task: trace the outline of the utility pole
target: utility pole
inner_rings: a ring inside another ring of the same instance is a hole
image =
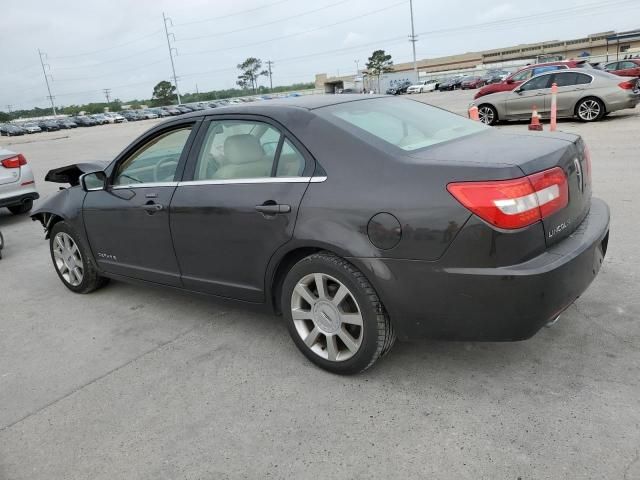
[[[48,97],[50,100],[53,113],[54,117],[57,115],[54,102],[54,97],[51,92],[49,81],[50,75],[47,74],[45,67],[50,68],[49,64],[45,64],[43,58],[47,55],[38,49],[39,56],[48,92]]]
[[[411,34],[409,37],[411,44],[412,42],[413,56],[413,67],[416,84],[419,80],[416,57],[416,48],[417,36],[415,35],[414,24],[414,18],[413,11],[412,0],[409,1],[410,7],[411,29]]]
[[[356,65],[356,76],[358,76],[359,72],[359,60],[355,59],[357,60],[354,60],[354,62]]]
[[[274,90],[273,89],[272,78],[272,70],[271,68],[274,63],[273,61],[269,60],[266,62],[268,66],[268,70],[270,83],[270,91]]]
[[[10,104],[7,104],[6,106],[8,110],[9,115],[11,115],[12,111],[12,106],[14,105]]]
[[[108,105],[110,102],[110,95],[111,89],[107,88],[106,87],[103,91],[105,95],[107,103]]]
[[[173,36],[173,40],[175,41],[175,36],[173,33],[169,33],[168,30],[167,21],[171,22],[172,27],[173,24],[170,18],[166,16],[163,11],[163,20],[166,36],[170,59],[173,75],[174,84],[176,88],[176,92],[177,96],[178,104],[181,104],[181,101],[177,78],[175,71],[175,66],[173,56],[175,50],[177,56],[177,51],[175,48],[171,47],[170,36]]]

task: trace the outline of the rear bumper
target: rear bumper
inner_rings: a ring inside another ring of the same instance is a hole
[[[34,191],[33,192],[23,193],[19,195],[14,196],[5,198],[0,198],[0,208],[19,205],[29,200],[36,200],[39,198],[39,194]]]
[[[439,262],[386,259],[353,259],[372,281],[392,320],[400,338],[432,338],[477,341],[511,341],[527,339],[574,302],[587,288],[598,273],[607,249],[609,229],[609,208],[602,200],[593,199],[589,214],[573,234],[536,257],[520,264],[494,268],[448,268]]]

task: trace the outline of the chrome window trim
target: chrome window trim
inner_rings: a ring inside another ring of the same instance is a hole
[[[313,183],[324,182],[327,177],[325,176],[318,176],[310,177],[272,177],[250,178],[239,179],[205,180],[195,180],[178,182],[178,186],[189,186],[212,185],[247,184],[266,184],[289,183]]]
[[[142,188],[165,187],[176,187],[179,182],[144,182],[146,183],[141,183],[121,185],[112,185],[111,188],[114,189],[129,189]]]

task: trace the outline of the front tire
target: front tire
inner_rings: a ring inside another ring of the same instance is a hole
[[[579,119],[584,122],[592,122],[601,119],[605,114],[605,107],[603,103],[600,99],[593,97],[588,97],[579,101],[576,107],[576,114]]]
[[[497,124],[498,120],[498,114],[496,108],[489,104],[483,104],[478,107],[479,119],[481,122],[487,125],[493,125]]]
[[[26,200],[26,201],[18,205],[11,206],[7,207],[12,214],[16,215],[23,214],[28,212],[32,209],[33,205],[33,200]]]
[[[282,290],[281,305],[289,332],[295,344],[306,357],[319,367],[336,374],[354,374],[364,371],[390,350],[395,340],[395,334],[389,318],[377,294],[364,275],[349,262],[329,252],[321,252],[306,257],[293,266],[286,276]]]
[[[82,241],[66,222],[62,221],[52,227],[50,238],[50,252],[54,267],[63,284],[70,290],[76,293],[84,294],[89,293],[104,286],[109,280],[99,275],[97,269],[93,263],[90,253]]]

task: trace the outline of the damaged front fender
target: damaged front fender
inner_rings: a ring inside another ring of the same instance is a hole
[[[50,231],[57,222],[63,220],[69,224],[77,233],[84,234],[84,227],[82,217],[82,206],[86,192],[77,186],[61,190],[41,203],[38,207],[34,209],[31,215],[32,220],[38,221],[43,225],[45,232],[45,238],[48,239],[50,235]]]

